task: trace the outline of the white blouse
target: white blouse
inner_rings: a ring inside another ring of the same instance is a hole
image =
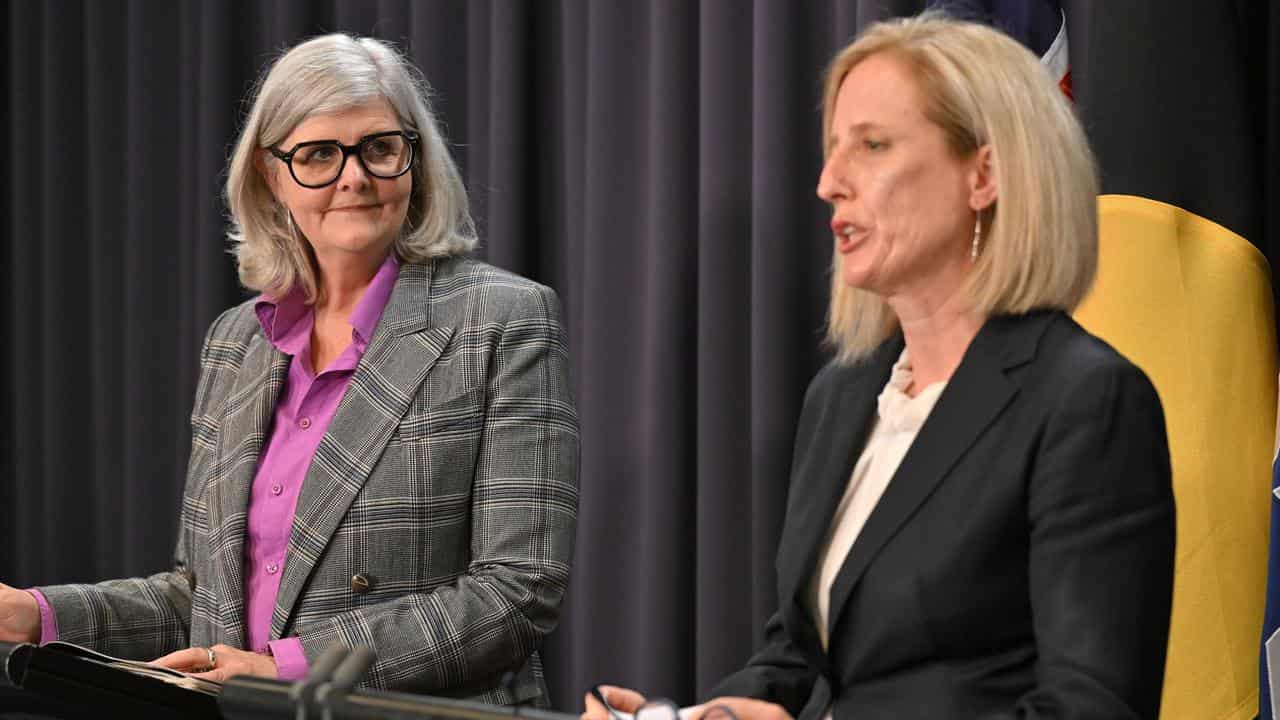
[[[830,589],[851,548],[870,514],[878,502],[946,385],[942,382],[931,384],[913,398],[905,394],[913,379],[912,368],[908,352],[904,349],[892,370],[890,379],[878,398],[878,413],[869,439],[855,466],[843,496],[837,508],[809,588],[810,610],[824,649],[828,648],[829,602]]]

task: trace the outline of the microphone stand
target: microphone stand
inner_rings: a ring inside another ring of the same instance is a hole
[[[296,683],[289,689],[289,698],[294,703],[296,710],[296,720],[307,720],[308,712],[308,706],[312,703],[317,690],[320,686],[329,680],[342,662],[349,655],[349,650],[343,645],[336,643],[329,646],[324,653],[310,669],[306,678],[302,681]]]
[[[373,651],[366,647],[357,647],[344,659],[334,672],[331,680],[320,685],[315,692],[315,703],[321,710],[323,720],[333,720],[333,705],[337,697],[346,695],[365,672],[375,659]]]

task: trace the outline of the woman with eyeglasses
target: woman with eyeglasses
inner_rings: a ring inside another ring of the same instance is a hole
[[[246,674],[297,680],[331,644],[371,647],[377,656],[363,684],[504,703],[547,702],[537,647],[556,623],[568,576],[577,507],[578,435],[558,300],[553,290],[464,256],[476,242],[462,183],[428,104],[425,85],[409,62],[384,42],[335,34],[304,41],[275,61],[260,86],[230,162],[226,191],[240,280],[260,295],[221,314],[207,333],[192,416],[192,446],[173,568],[150,577],[23,590],[0,586],[0,641],[72,641],[118,656],[149,660],[215,680]]]

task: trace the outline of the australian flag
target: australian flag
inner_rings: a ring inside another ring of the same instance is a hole
[[[946,9],[951,16],[987,23],[1018,40],[1034,52],[1057,81],[1062,92],[1069,98],[1073,98],[1066,22],[1060,0],[945,0],[934,5]]]
[[[1280,710],[1275,704],[1280,695],[1280,554],[1277,550],[1280,546],[1280,457],[1277,458],[1273,466],[1273,486],[1271,506],[1270,555],[1269,554],[1261,665],[1259,712],[1261,720],[1272,720],[1280,717]]]

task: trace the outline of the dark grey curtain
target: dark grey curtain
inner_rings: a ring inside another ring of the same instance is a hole
[[[434,0],[9,2],[0,47],[6,157],[0,206],[6,288],[0,373],[0,581],[21,586],[148,573],[169,563],[188,446],[187,420],[202,333],[218,311],[242,298],[226,248],[220,185],[249,87],[273,54],[304,37],[338,29],[400,42],[436,88],[436,103],[473,198],[486,259],[556,287],[565,302],[583,434],[582,492],[575,574],[560,628],[546,644],[548,669],[557,705],[576,710],[584,687],[608,679],[688,702],[747,659],[775,605],[773,559],[782,519],[793,427],[807,381],[824,359],[820,344],[830,250],[826,211],[812,194],[818,172],[820,77],[825,61],[868,21],[924,6],[915,0],[493,1]],[[1220,19],[1251,49],[1214,49],[1242,80],[1230,112],[1249,113],[1247,161],[1241,231],[1270,254],[1277,226],[1264,224],[1277,164],[1264,165],[1259,154],[1276,119],[1275,73],[1248,64],[1260,56],[1274,61],[1275,10],[1228,3]],[[1092,1],[1067,2],[1079,106],[1101,152],[1107,189],[1135,193],[1143,119],[1118,121],[1094,102],[1123,42]],[[1184,0],[1133,4],[1154,12],[1208,7]],[[1156,37],[1145,40],[1151,51],[1174,48],[1189,65],[1195,51]],[[1190,142],[1220,107],[1200,106],[1188,129]],[[1144,109],[1147,123],[1167,117],[1167,106]],[[1268,22],[1231,24],[1249,13]],[[1092,34],[1112,39],[1091,48]]]

